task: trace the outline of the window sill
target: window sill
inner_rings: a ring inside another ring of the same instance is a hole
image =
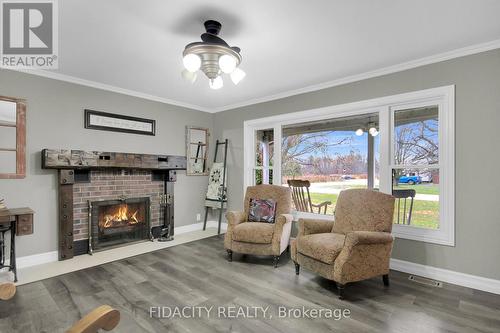
[[[329,215],[312,213],[295,211],[292,211],[291,215],[292,214],[294,218],[295,219],[292,220],[297,221],[301,218],[308,219],[313,219],[329,221],[333,221],[334,219],[333,215]]]
[[[454,232],[452,230],[448,230],[436,229],[436,230],[404,225],[393,225],[393,229],[392,233],[396,238],[405,239],[424,242],[434,244],[450,246],[455,246]]]
[[[439,229],[434,230],[411,226],[393,225],[393,229],[392,233],[396,238],[405,239],[440,245],[451,246],[455,246],[454,235],[452,232],[447,232],[443,230]],[[328,215],[293,211],[292,214],[294,217],[293,221],[296,222],[301,218],[308,219],[312,219],[328,221],[334,221],[334,215]]]

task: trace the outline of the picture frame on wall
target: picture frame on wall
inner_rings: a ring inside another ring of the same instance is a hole
[[[85,128],[89,129],[109,131],[128,133],[146,135],[155,136],[156,128],[156,121],[151,119],[141,118],[92,110],[84,109]]]

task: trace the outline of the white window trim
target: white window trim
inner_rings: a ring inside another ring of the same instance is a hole
[[[454,129],[455,107],[455,86],[453,85],[406,93],[344,104],[250,120],[244,122],[244,190],[248,186],[253,184],[253,170],[255,163],[255,134],[256,130],[273,128],[275,141],[274,149],[273,176],[273,184],[281,185],[281,129],[283,125],[372,113],[378,113],[379,117],[380,143],[380,191],[391,194],[392,188],[392,153],[391,109],[430,102],[439,103],[439,107],[440,179],[440,228],[436,230],[427,229],[411,226],[393,225],[393,233],[397,238],[401,238],[451,246],[455,246],[455,220],[454,215],[455,195],[454,186],[455,182],[454,157],[455,150],[454,143],[455,133]],[[297,212],[296,217],[310,217],[328,219],[332,219],[331,216],[307,213]]]

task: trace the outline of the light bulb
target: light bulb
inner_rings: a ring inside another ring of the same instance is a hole
[[[246,75],[246,73],[242,70],[240,68],[236,68],[230,75],[231,79],[236,86]]]
[[[200,69],[201,65],[201,59],[198,55],[194,54],[187,54],[187,55],[183,57],[183,62],[184,66],[187,70],[191,72],[195,72]]]
[[[186,70],[183,70],[181,74],[183,78],[184,79],[192,84],[196,81],[197,77],[197,73],[195,72],[191,72],[185,69]]]
[[[209,86],[210,88],[215,90],[219,89],[223,87],[223,81],[221,77],[219,76],[214,79],[209,80]]]
[[[236,68],[237,64],[237,62],[236,58],[230,55],[222,55],[219,59],[219,67],[221,71],[227,74],[229,74],[233,72]]]
[[[378,135],[379,134],[378,130],[374,127],[370,127],[369,131],[370,135],[372,135],[374,137]]]
[[[364,132],[363,129],[360,128],[356,130],[355,134],[358,136],[362,136]]]

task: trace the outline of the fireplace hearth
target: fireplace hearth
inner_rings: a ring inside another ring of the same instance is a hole
[[[108,247],[120,245],[127,243],[150,239],[150,197],[130,198],[121,197],[113,200],[109,200],[89,201],[89,252],[97,251]]]

